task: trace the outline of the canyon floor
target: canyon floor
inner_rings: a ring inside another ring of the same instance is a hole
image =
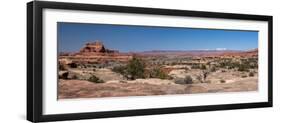
[[[233,82],[225,83],[209,83],[187,84],[184,85],[180,84],[175,84],[160,80],[161,79],[153,79],[149,81],[155,81],[150,83],[145,81],[139,82],[143,80],[141,79],[135,80],[134,82],[122,83],[118,82],[102,83],[93,83],[88,81],[82,80],[64,80],[60,79],[58,85],[59,87],[58,94],[59,92],[58,99],[85,98],[110,97],[134,96],[162,95],[181,94],[209,93],[230,92],[254,91],[258,91],[257,81],[257,77],[250,77],[244,79]]]

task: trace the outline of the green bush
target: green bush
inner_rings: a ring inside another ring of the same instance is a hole
[[[115,73],[119,73],[126,77],[127,79],[134,80],[139,78],[143,78],[145,77],[144,72],[145,74],[145,65],[144,61],[138,58],[134,57],[128,62],[129,63],[125,66],[118,66],[113,68],[112,71],[117,72]]]
[[[88,81],[96,83],[103,83],[105,82],[94,75],[92,75],[88,80]]]
[[[135,57],[133,57],[129,62],[127,66],[126,67],[126,72],[128,75],[127,77],[130,79],[134,80],[138,78],[144,78],[145,64],[143,60],[142,62],[142,60]]]

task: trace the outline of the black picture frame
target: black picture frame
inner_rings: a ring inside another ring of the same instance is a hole
[[[27,3],[27,120],[34,122],[57,121],[69,120],[90,119],[99,118],[116,117],[131,116],[144,115],[165,114],[176,113],[195,112],[210,111],[219,110],[242,109],[248,108],[271,107],[273,106],[273,97],[272,90],[273,84],[272,63],[273,55],[272,57],[273,33],[273,17],[271,16],[242,14],[224,13],[211,12],[193,11],[178,10],[164,9],[148,8],[132,7],[118,6],[100,5],[86,4],[74,3],[52,2],[38,1],[35,1]],[[42,113],[43,109],[42,104],[43,99],[42,90],[43,87],[42,82],[42,74],[43,70],[42,63],[42,27],[43,29],[42,22],[43,13],[42,10],[46,8],[55,9],[75,10],[98,11],[110,12],[131,13],[158,15],[180,16],[212,18],[233,19],[247,20],[264,21],[268,22],[268,101],[264,102],[233,104],[215,105],[183,107],[160,108],[154,109],[147,109],[115,111],[84,113],[63,114],[51,115],[45,115]]]

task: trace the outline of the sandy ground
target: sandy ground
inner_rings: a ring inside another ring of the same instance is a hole
[[[256,91],[258,88],[257,77],[249,77],[244,79],[229,83],[217,83],[219,84],[211,83],[187,84],[183,85],[177,84],[171,84],[170,82],[162,81],[155,79],[154,80],[158,84],[153,84],[153,82],[146,83],[139,80],[133,82],[123,83],[118,82],[102,83],[93,83],[88,81],[80,80],[59,80],[59,89],[58,87],[59,95],[59,99],[80,98],[86,98],[109,97],[133,96],[161,95],[174,94],[181,94],[204,93],[208,93],[231,92],[252,91]]]

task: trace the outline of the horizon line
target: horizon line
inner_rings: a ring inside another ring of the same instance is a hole
[[[163,50],[165,49],[157,50],[152,50],[136,51],[121,51],[121,52],[118,50],[117,50],[119,53],[138,53],[153,52],[185,52],[200,51],[211,51],[209,52],[216,51],[222,51],[220,52],[226,51],[230,51],[243,52],[247,51],[258,50],[258,48],[254,48],[244,49],[245,50],[241,49],[232,49],[220,48],[217,48],[213,49],[197,49],[181,50]],[[59,51],[59,53],[72,53],[79,52],[79,50],[77,51]],[[116,50],[117,49],[110,49],[112,50]]]

